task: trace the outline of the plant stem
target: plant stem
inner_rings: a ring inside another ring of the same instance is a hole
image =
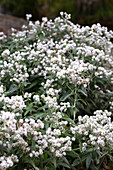
[[[74,105],[73,110],[74,122],[75,120],[76,115],[77,111],[76,108],[77,96],[77,86],[75,86],[75,90],[74,101]]]

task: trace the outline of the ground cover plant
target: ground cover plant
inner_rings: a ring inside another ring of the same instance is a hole
[[[70,169],[75,170],[80,168],[97,170],[108,165],[113,163],[113,123],[112,119],[113,105],[113,58],[112,53],[113,45],[111,41],[113,37],[113,32],[104,27],[99,24],[95,24],[90,27],[80,27],[80,25],[74,25],[70,20],[70,14],[61,12],[59,17],[55,18],[53,21],[46,18],[42,18],[42,22],[37,21],[34,23],[29,20],[32,15],[26,15],[27,17],[28,25],[24,25],[21,31],[16,31],[13,27],[11,35],[7,36],[0,32],[0,118],[0,169],[7,169],[11,170],[15,169],[56,170],[65,170]]]

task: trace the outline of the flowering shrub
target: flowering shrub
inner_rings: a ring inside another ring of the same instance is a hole
[[[7,37],[2,33],[0,33],[0,84],[0,151],[0,169],[28,169],[32,168],[37,169],[75,169],[79,166],[86,168],[95,169],[100,167],[104,160],[108,163],[112,161],[113,145],[113,124],[112,120],[113,102],[113,94],[112,90],[113,80],[113,58],[112,53],[113,45],[110,40],[113,36],[113,31],[107,31],[107,27],[103,27],[99,24],[90,27],[80,27],[79,25],[75,25],[69,20],[71,15],[61,12],[61,17],[55,18],[54,21],[43,18],[41,23],[38,21],[35,22],[29,21],[31,15],[27,15],[28,25],[22,27],[23,31],[16,31],[13,27],[11,35]]]

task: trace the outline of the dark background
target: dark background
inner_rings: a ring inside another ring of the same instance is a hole
[[[113,0],[0,0],[0,13],[2,13],[25,18],[25,15],[31,13],[33,16],[32,20],[42,20],[40,19],[44,16],[47,16],[48,18],[52,18],[52,19],[59,15],[60,11],[64,11],[71,14],[72,16],[72,20],[75,24],[77,23],[83,25],[91,25],[94,23],[102,23],[100,24],[106,26],[110,29],[113,29]]]

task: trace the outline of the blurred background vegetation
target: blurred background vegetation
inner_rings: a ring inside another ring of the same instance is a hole
[[[106,26],[110,29],[113,29],[113,0],[0,0],[0,3],[2,7],[2,12],[5,13],[20,17],[24,17],[25,19],[25,14],[30,13],[33,15],[33,20],[37,20],[38,18],[40,21],[43,16],[46,16],[50,18],[54,18],[59,15],[60,10],[61,11],[65,11],[69,13],[71,13],[73,22],[76,23],[83,25],[90,25],[98,22],[105,26]]]

